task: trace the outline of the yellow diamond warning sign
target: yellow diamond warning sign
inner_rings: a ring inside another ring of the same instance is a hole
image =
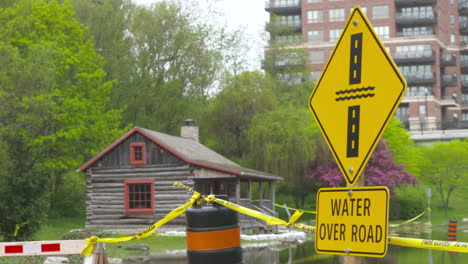
[[[320,78],[310,97],[309,106],[345,179],[349,185],[353,186],[363,170],[380,139],[386,126],[397,108],[406,91],[406,82],[360,8],[356,7],[352,12]]]
[[[375,257],[385,257],[388,246],[387,238],[388,232],[388,224],[389,192],[386,187],[356,187],[354,188],[323,188],[318,191],[317,196],[317,210],[315,240],[315,248],[318,253],[349,255]]]

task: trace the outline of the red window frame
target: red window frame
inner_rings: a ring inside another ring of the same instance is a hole
[[[130,146],[130,165],[135,166],[145,166],[146,164],[146,160],[145,143],[131,143]]]
[[[125,214],[152,214],[154,211],[154,180],[124,180],[124,194]]]

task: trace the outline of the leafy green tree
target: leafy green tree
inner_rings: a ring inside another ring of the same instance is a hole
[[[92,42],[85,37],[85,28],[76,20],[72,5],[67,2],[60,4],[56,1],[34,0],[22,0],[5,10],[0,16],[0,59],[12,63],[0,65],[0,102],[6,102],[0,105],[0,119],[2,123],[1,133],[22,129],[27,131],[24,135],[27,146],[33,157],[34,165],[46,170],[49,175],[53,177],[52,188],[62,184],[62,175],[67,171],[76,169],[86,160],[93,156],[122,132],[119,128],[122,110],[106,110],[112,83],[104,81],[103,60],[94,50]]]
[[[88,28],[87,34],[91,39],[94,44],[95,51],[102,56],[105,61],[104,70],[106,73],[104,80],[113,82],[112,97],[112,102],[120,102],[122,99],[116,96],[125,96],[125,91],[132,87],[131,78],[135,61],[132,52],[132,39],[129,33],[129,29],[134,8],[134,4],[129,0],[102,0],[98,1],[92,0],[71,0],[72,4],[76,12],[77,19]]]
[[[119,87],[113,94],[113,104],[120,106],[127,106],[124,116],[125,122],[147,127],[160,131],[172,133],[179,127],[183,120],[189,117],[196,119],[204,110],[208,96],[223,71],[223,60],[222,51],[229,46],[229,39],[226,33],[204,22],[194,14],[175,4],[166,2],[159,2],[148,7],[136,6],[132,12],[127,34],[131,36],[132,43],[130,56],[134,59],[133,69],[129,72],[131,82],[128,87]]]
[[[421,146],[421,154],[422,158],[419,165],[421,174],[420,176],[420,180],[431,184],[433,188],[438,194],[445,212],[447,216],[450,205],[450,200],[455,191],[467,184],[468,172],[468,160],[465,158],[468,157],[468,142],[455,140],[450,142],[440,142],[430,145],[425,145]]]
[[[297,208],[304,208],[306,197],[314,190],[313,182],[305,179],[311,162],[314,160],[318,146],[318,137],[320,133],[318,128],[315,122],[311,122],[312,117],[307,109],[299,109],[291,105],[286,105],[272,111],[258,114],[254,117],[252,124],[248,130],[248,136],[251,148],[251,158],[254,163],[255,168],[272,173],[285,178],[280,187],[280,192],[294,198],[294,203]]]
[[[247,131],[252,121],[253,117],[257,114],[272,110],[275,105],[275,98],[271,88],[273,81],[267,76],[257,71],[255,72],[244,72],[227,80],[224,88],[213,100],[209,115],[210,123],[210,130],[214,131],[211,138],[215,138],[217,143],[216,149],[224,154],[236,159],[244,158],[245,154],[249,152],[249,148],[247,136]]]
[[[37,230],[47,211],[48,205],[49,182],[48,177],[43,168],[40,168],[36,162],[34,153],[28,145],[26,131],[14,131],[10,130],[2,134],[0,141],[0,157],[2,161],[0,164],[0,213],[2,217],[0,221],[0,234],[5,241],[15,241],[28,239]]]
[[[405,165],[404,170],[410,172],[414,177],[419,178],[419,168],[418,164],[420,159],[419,150],[414,141],[410,139],[410,134],[404,127],[401,121],[400,121],[395,117],[393,117],[384,132],[383,137],[387,143],[388,148],[395,150],[389,153],[393,156],[396,163]]]

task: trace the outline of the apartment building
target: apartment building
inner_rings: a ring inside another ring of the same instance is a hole
[[[295,76],[295,81],[304,78],[318,79],[340,35],[345,23],[353,8],[359,5],[366,15],[389,53],[393,58],[407,82],[408,86],[407,92],[395,114],[412,134],[412,138],[419,142],[429,142],[437,140],[463,139],[468,137],[468,0],[298,0],[270,0],[266,5],[265,10],[270,13],[270,24],[266,28],[270,33],[270,43],[286,42],[290,41],[292,45],[301,47],[307,51],[306,68],[311,72],[309,76]],[[272,25],[281,25],[292,29],[285,32],[274,31]],[[283,60],[275,65],[284,68],[289,64]]]

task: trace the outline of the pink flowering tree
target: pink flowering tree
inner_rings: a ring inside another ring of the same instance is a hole
[[[365,186],[387,186],[392,194],[394,194],[397,187],[401,185],[418,184],[417,179],[410,174],[402,169],[406,166],[400,164],[396,164],[393,158],[389,153],[395,151],[387,147],[386,141],[382,139],[367,163],[365,170]],[[316,160],[315,165],[310,170],[306,178],[322,183],[325,187],[340,187],[345,186],[345,182],[344,178],[335,162],[321,162]]]

